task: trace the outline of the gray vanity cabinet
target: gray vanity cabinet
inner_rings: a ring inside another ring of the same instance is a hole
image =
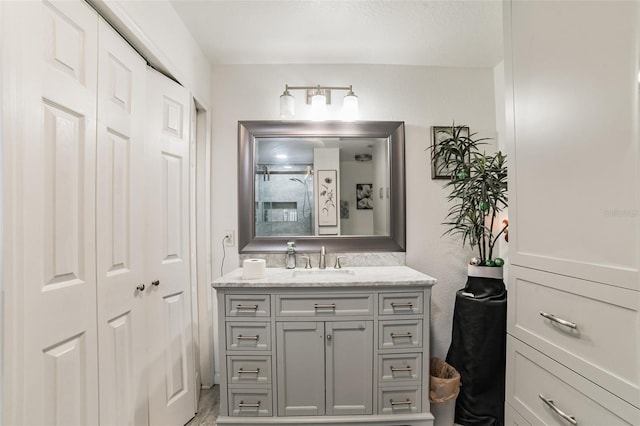
[[[295,321],[277,322],[277,339],[278,355],[277,360],[278,382],[278,415],[284,416],[299,415],[353,415],[372,414],[372,363],[373,321],[299,322]]]
[[[354,267],[345,272],[332,270],[316,272],[317,277],[279,268],[268,268],[265,280],[244,281],[238,269],[213,283],[218,292],[220,346],[218,350],[221,359],[220,414],[218,425],[274,425],[293,424],[313,426],[325,424],[330,416],[334,425],[396,426],[400,425],[431,426],[433,422],[428,399],[429,373],[429,318],[430,288],[436,280],[407,267]]]

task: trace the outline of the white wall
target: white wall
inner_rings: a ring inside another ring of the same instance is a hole
[[[222,255],[221,243],[225,229],[237,229],[237,120],[279,120],[279,97],[286,85],[353,85],[360,102],[360,120],[396,120],[405,122],[406,140],[407,220],[407,265],[437,278],[440,282],[433,288],[432,311],[432,355],[444,357],[449,346],[455,291],[464,285],[466,278],[466,264],[472,255],[470,251],[462,250],[459,239],[441,236],[445,229],[442,223],[448,208],[442,182],[430,179],[429,153],[425,149],[430,145],[430,125],[466,124],[481,136],[496,137],[496,128],[493,69],[434,68],[409,66],[356,65],[231,65],[212,67],[213,151],[213,220],[214,274],[218,277]],[[303,91],[295,91],[297,119],[308,119],[308,112],[303,102]],[[227,255],[224,268],[225,273],[239,266],[238,257]],[[335,117],[335,109],[329,109],[329,115]]]

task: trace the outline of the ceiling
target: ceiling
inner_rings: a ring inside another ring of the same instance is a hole
[[[380,64],[465,67],[492,67],[502,59],[502,2],[498,0],[230,0],[170,0],[173,6],[212,64]]]

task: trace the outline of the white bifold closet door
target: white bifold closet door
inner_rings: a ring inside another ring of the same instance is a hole
[[[4,2],[2,6],[3,116],[3,166],[8,167],[3,184],[7,211],[4,230],[9,260],[5,307],[6,318],[2,349],[5,361],[3,422],[13,425],[181,425],[194,416],[195,402],[189,231],[189,134],[190,94],[186,89],[146,67],[145,61],[83,1]]]
[[[13,360],[11,375],[13,386],[3,392],[17,392],[10,397],[15,404],[3,408],[13,411],[8,418],[24,425],[89,425],[98,423],[98,370],[96,314],[96,229],[95,225],[96,175],[96,84],[98,19],[96,13],[83,2],[5,2],[3,6],[3,23],[9,23],[13,75],[5,77],[13,79],[10,108],[17,113],[8,125],[15,129],[15,139],[5,141],[13,145],[16,182],[6,183],[15,186],[14,225],[9,231],[14,235],[13,255],[16,282],[10,283],[14,315],[9,319],[15,339],[3,348]]]
[[[151,277],[153,283],[146,296],[149,381],[149,423],[153,425],[176,425],[185,423],[194,415],[195,405],[193,339],[191,312],[189,214],[190,94],[188,90],[157,72],[149,68],[147,74],[146,156],[145,171],[148,177],[148,184],[145,196],[147,201],[144,220],[147,228],[146,250],[147,262],[147,275]]]
[[[146,102],[145,82],[146,78],[146,62],[101,18],[99,24],[97,156],[97,191],[96,208],[98,331],[99,345],[100,423],[104,425],[143,425],[148,423],[146,328],[145,304],[150,285],[145,276],[145,184],[144,149]]]

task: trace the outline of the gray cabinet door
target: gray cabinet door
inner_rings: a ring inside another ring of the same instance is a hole
[[[373,321],[345,321],[343,322],[325,322],[326,340],[326,415],[353,415],[372,414],[373,338]]]
[[[324,322],[277,322],[277,342],[278,416],[310,415],[309,416],[325,415],[325,365]]]

